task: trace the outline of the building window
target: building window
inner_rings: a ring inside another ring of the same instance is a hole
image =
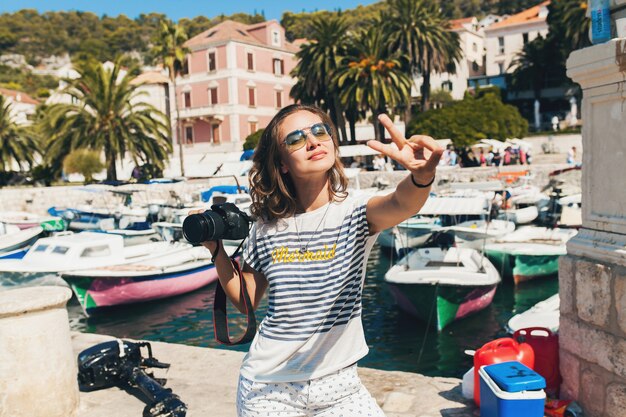
[[[188,144],[193,144],[194,140],[193,139],[193,127],[191,126],[186,126],[185,129],[185,143]]]
[[[473,61],[472,64],[472,70],[475,72],[477,72],[481,69],[480,68],[477,62],[475,61]]]
[[[214,87],[209,89],[209,103],[210,105],[214,105],[218,104],[218,91],[217,87]]]
[[[280,76],[284,74],[284,61],[281,59],[274,58],[273,61],[273,70],[275,75]]]
[[[208,53],[208,70],[209,72],[216,71],[216,52],[213,51]]]
[[[474,41],[472,44],[472,48],[473,52],[477,52],[477,45]]]
[[[272,32],[272,45],[276,46],[280,46],[280,35],[279,31],[275,30],[273,31]]]
[[[253,53],[249,52],[247,54],[247,68],[249,71],[253,71],[254,69],[254,57]]]
[[[190,108],[191,106],[191,93],[189,92],[185,92],[183,93],[184,103],[184,108]]]
[[[498,63],[499,73],[499,74],[503,74],[504,72],[504,63]]]
[[[219,129],[219,125],[215,124],[211,126],[211,131],[212,139],[213,143],[219,143],[220,141]]]
[[[249,134],[253,134],[254,133],[258,130],[258,126],[257,122],[249,122]]]
[[[505,52],[504,41],[504,37],[498,37],[498,53],[500,54],[504,54]]]
[[[451,81],[443,81],[441,85],[441,89],[448,92],[452,91],[453,86]]]
[[[523,33],[523,44],[526,45],[528,43],[529,39],[529,33]]]
[[[277,91],[276,90],[275,95],[276,108],[282,108],[282,91]]]
[[[249,106],[254,107],[256,106],[256,89],[253,87],[249,87],[248,90],[248,94]]]

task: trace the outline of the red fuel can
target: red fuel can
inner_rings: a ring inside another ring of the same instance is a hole
[[[545,378],[546,382],[546,395],[553,397],[558,396],[561,379],[559,368],[559,350],[558,335],[551,332],[549,329],[541,327],[531,327],[517,330],[513,336],[516,341],[525,343],[531,346],[534,353],[535,363],[533,370]]]
[[[480,407],[480,383],[478,371],[482,366],[487,365],[510,361],[519,361],[533,370],[535,360],[533,350],[530,345],[523,343],[518,343],[514,338],[500,338],[487,343],[475,352],[474,359],[474,401]]]

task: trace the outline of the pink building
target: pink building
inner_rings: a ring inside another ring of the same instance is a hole
[[[185,45],[192,52],[187,56],[186,69],[183,75],[177,79],[176,98],[179,104],[183,141],[188,145],[208,143],[222,150],[240,150],[243,142],[248,135],[266,126],[279,109],[294,102],[288,95],[296,80],[288,75],[296,64],[295,54],[299,47],[286,41],[284,28],[275,20],[249,25],[227,20],[188,40]]]

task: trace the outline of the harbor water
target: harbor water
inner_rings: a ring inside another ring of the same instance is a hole
[[[397,260],[375,245],[370,255],[363,297],[363,322],[370,353],[358,363],[362,366],[386,370],[416,372],[431,376],[446,376],[461,377],[472,365],[472,358],[464,352],[468,349],[475,350],[490,340],[506,335],[505,326],[509,318],[558,292],[558,276],[524,283],[516,287],[511,281],[505,279],[498,287],[493,303],[486,309],[474,315],[453,323],[439,333],[422,322],[398,309],[384,282],[384,274]],[[216,342],[213,335],[212,308],[215,283],[192,293],[168,299],[109,309],[89,318],[85,316],[75,298],[71,299],[68,305],[71,329],[76,331],[103,334],[119,337],[245,351],[249,346],[224,347]],[[0,288],[4,289],[18,285],[64,285],[59,277],[19,277],[0,273]],[[231,335],[235,335],[245,327],[245,316],[236,313],[231,308]],[[268,303],[264,300],[257,312],[257,320],[262,320]]]

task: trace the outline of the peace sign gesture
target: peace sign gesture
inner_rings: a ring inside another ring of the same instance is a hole
[[[391,120],[387,115],[381,114],[378,118],[386,130],[390,133],[392,142],[391,144],[384,144],[375,140],[368,141],[367,145],[371,148],[391,158],[410,171],[416,183],[421,184],[428,184],[435,176],[436,168],[443,153],[443,150],[432,137],[423,135],[414,135],[407,140],[395,126]]]

